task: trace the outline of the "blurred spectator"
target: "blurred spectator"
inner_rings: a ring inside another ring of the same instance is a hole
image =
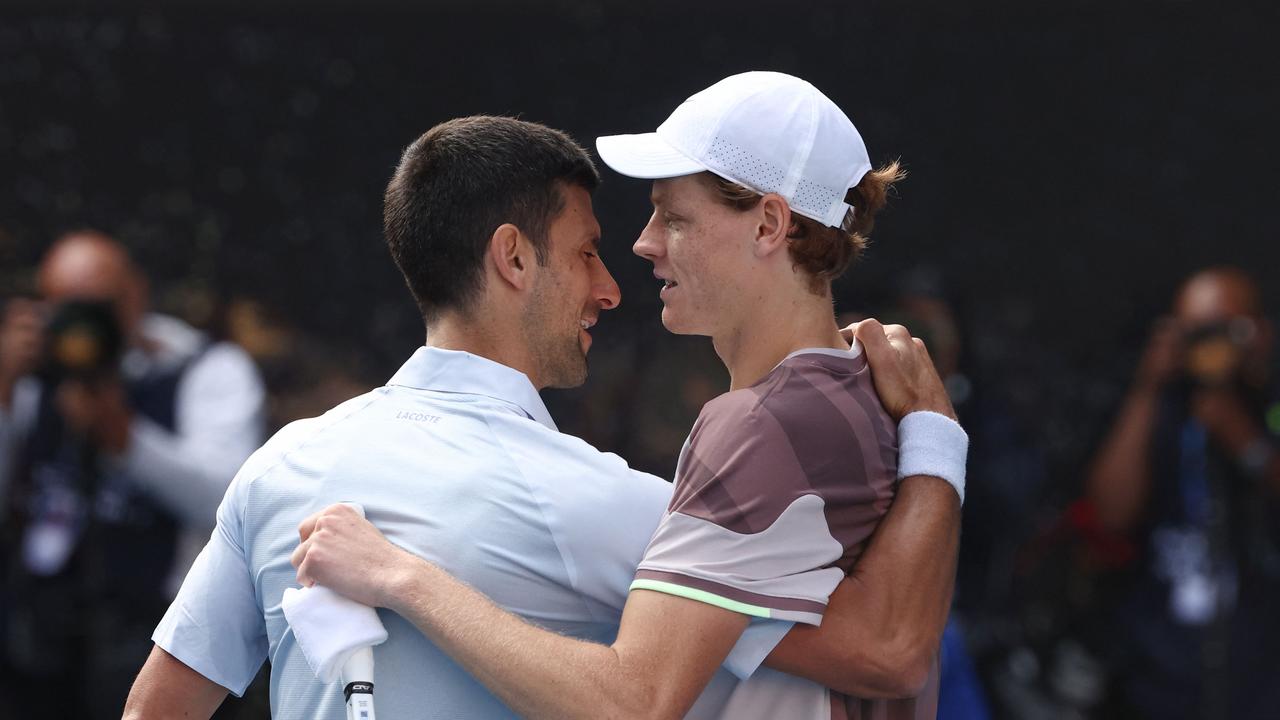
[[[1047,482],[1046,460],[1009,410],[996,382],[974,361],[960,313],[952,301],[942,273],[933,267],[919,266],[896,278],[888,302],[876,303],[871,315],[886,323],[902,324],[924,341],[970,439],[969,484],[963,511],[961,544],[953,612],[943,642],[944,665],[939,700],[939,718],[970,719],[990,717],[985,689],[980,685],[971,656],[984,663],[1002,655],[1021,638],[1007,628],[1017,611],[1012,582],[1016,554],[1034,530],[1033,525]],[[997,689],[996,706],[1019,718],[1022,712]],[[852,313],[841,316],[842,324],[862,318]]]
[[[967,490],[956,592],[956,608],[969,619],[978,620],[983,615],[997,617],[1011,612],[1014,558],[1034,530],[1033,523],[1048,483],[1047,462],[1028,432],[1009,409],[1005,396],[999,392],[1003,377],[996,377],[989,367],[980,367],[967,343],[973,342],[966,332],[961,315],[950,298],[942,272],[924,265],[898,276],[888,302],[877,304],[871,315],[885,323],[902,324],[924,341],[955,407],[971,438],[968,475],[976,479]],[[843,324],[863,317],[852,313],[840,316]]]
[[[119,243],[100,233],[85,230],[60,238],[44,257],[37,277],[41,300],[14,298],[5,305],[0,333],[0,495],[9,499],[4,525],[5,551],[4,683],[9,685],[11,709],[20,717],[119,717],[134,674],[149,653],[151,632],[213,526],[215,510],[237,468],[262,440],[263,388],[251,359],[235,344],[217,343],[175,318],[147,313],[148,284]]]
[[[1114,425],[1094,461],[1086,487],[1097,529],[1135,542],[1134,580],[1117,612],[1118,678],[1128,717],[1171,718],[1273,718],[1280,706],[1280,612],[1280,453],[1280,405],[1269,375],[1273,326],[1262,316],[1257,286],[1242,270],[1218,267],[1195,274],[1183,286],[1174,303],[1173,316],[1158,321]]]
[[[358,349],[342,351],[300,331],[287,323],[256,301],[240,298],[228,302],[225,323],[228,338],[246,351],[262,372],[267,394],[266,419],[269,434],[295,420],[318,416],[344,401],[373,389],[377,384],[367,379],[368,372],[363,372]]]

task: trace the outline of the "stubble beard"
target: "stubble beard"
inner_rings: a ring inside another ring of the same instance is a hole
[[[544,386],[556,388],[570,388],[582,385],[586,380],[588,371],[586,353],[581,346],[579,336],[580,328],[576,317],[572,319],[572,325],[567,328],[560,327],[563,319],[555,317],[553,308],[559,306],[549,301],[556,292],[539,281],[525,310],[523,319],[532,358],[538,368]]]

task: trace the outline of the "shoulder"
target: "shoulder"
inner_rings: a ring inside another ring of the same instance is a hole
[[[280,429],[264,444],[250,455],[233,478],[217,511],[217,523],[224,535],[238,547],[243,547],[242,533],[247,510],[251,507],[251,497],[264,489],[270,491],[278,474],[277,469],[286,468],[295,453],[302,451],[326,431],[357,413],[375,400],[382,389],[378,389],[344,402],[318,417],[294,421]]]
[[[256,364],[247,352],[237,344],[227,341],[211,342],[207,335],[180,319],[166,315],[150,314],[143,321],[143,333],[156,347],[154,360],[162,367],[173,367],[189,363],[183,372],[183,382],[190,385],[191,381],[209,383],[213,382],[240,385],[248,383],[257,386],[261,385]]]
[[[543,459],[556,458],[558,462],[576,465],[605,465],[626,464],[618,456],[601,451],[580,438],[566,434],[522,415],[511,413],[491,413],[486,418],[486,422],[498,442],[511,453],[529,459]]]
[[[383,389],[379,388],[341,403],[320,416],[298,420],[284,426],[246,460],[233,481],[233,487],[243,489],[257,481],[287,459],[290,454],[304,447],[325,431],[347,420],[371,404],[381,396]]]
[[[248,353],[237,344],[227,341],[220,341],[211,344],[192,362],[191,371],[216,372],[230,375],[258,377],[258,373],[256,364]]]
[[[651,475],[633,470],[623,458],[614,453],[601,450],[582,439],[548,427],[526,417],[503,413],[490,416],[487,421],[500,447],[510,456],[534,491],[550,489],[559,494],[568,487],[577,488],[579,497],[605,496],[620,487],[655,490],[669,496],[670,483]]]
[[[882,430],[896,437],[896,428],[887,416],[871,382],[868,366],[863,356],[833,356],[816,353],[798,355],[787,359],[756,385],[724,394],[707,403],[700,414],[690,440],[696,448],[748,444],[811,445],[817,441],[827,445],[847,440],[851,435]]]
[[[207,341],[207,336],[202,332],[183,320],[167,315],[153,313],[145,316],[142,321],[141,331],[146,339],[157,346],[162,356],[170,358],[189,358],[195,355]]]
[[[864,360],[819,355],[791,357],[757,385],[723,395],[706,404],[681,457],[676,502],[689,513],[710,518],[724,516],[743,517],[743,527],[759,529],[768,525],[792,500],[814,493],[829,503],[844,505],[883,500],[891,490],[896,471],[896,425],[891,421],[874,392]]]
[[[260,395],[266,393],[257,365],[245,350],[232,342],[218,342],[209,346],[193,359],[183,374],[180,382],[184,389],[203,395],[214,393],[220,396],[236,396],[245,393]]]

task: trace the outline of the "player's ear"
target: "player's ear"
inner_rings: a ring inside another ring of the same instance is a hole
[[[779,251],[785,251],[787,243],[787,235],[791,225],[791,212],[788,204],[781,196],[775,193],[765,194],[755,209],[758,219],[755,242],[755,254],[761,259]]]
[[[498,227],[491,237],[488,248],[488,257],[497,275],[514,289],[525,290],[532,286],[532,275],[535,264],[535,251],[529,238],[515,225],[508,223]]]

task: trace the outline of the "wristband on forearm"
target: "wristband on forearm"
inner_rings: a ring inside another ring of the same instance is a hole
[[[942,414],[926,411],[908,413],[898,424],[899,454],[897,479],[920,475],[939,477],[953,486],[963,505],[965,482],[965,473],[968,445],[968,436],[958,422]]]

